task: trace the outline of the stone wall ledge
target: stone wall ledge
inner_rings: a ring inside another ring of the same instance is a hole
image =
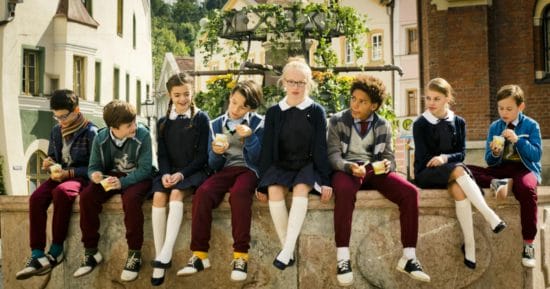
[[[539,232],[535,241],[537,264],[535,269],[526,269],[521,266],[521,227],[519,219],[519,204],[511,194],[504,200],[495,200],[486,189],[486,201],[509,226],[501,234],[494,234],[479,212],[473,209],[477,267],[474,271],[463,266],[463,256],[460,250],[462,236],[455,214],[454,202],[445,190],[422,190],[420,196],[419,234],[416,254],[432,278],[431,283],[418,283],[394,269],[402,251],[400,239],[399,209],[376,191],[360,191],[357,196],[350,245],[355,282],[351,288],[384,289],[434,288],[453,289],[463,288],[472,289],[529,289],[550,288],[550,187],[542,186],[538,188],[539,220]],[[185,200],[185,217],[174,248],[173,267],[167,271],[165,284],[158,288],[274,288],[307,289],[337,288],[333,221],[333,202],[321,203],[318,196],[310,195],[309,210],[296,249],[297,264],[281,272],[270,265],[280,249],[267,204],[255,200],[253,204],[252,236],[248,278],[245,282],[235,283],[230,281],[232,243],[231,228],[231,216],[227,199],[214,212],[209,254],[212,268],[189,277],[177,277],[175,272],[185,265],[189,257],[191,197]],[[72,288],[76,289],[99,288],[151,288],[150,281],[152,269],[149,263],[155,256],[151,225],[151,201],[146,201],[143,207],[145,216],[143,254],[144,262],[138,280],[128,283],[121,282],[119,277],[125,261],[127,250],[120,195],[105,203],[101,220],[99,248],[105,259],[94,272],[77,280],[71,276],[80,263],[83,252],[79,225],[78,200],[75,204],[65,248],[66,260],[49,274],[22,281],[15,280],[15,273],[23,267],[26,258],[29,254],[28,196],[0,196],[0,219],[3,250],[3,288]],[[50,243],[51,211],[48,217],[47,243]]]

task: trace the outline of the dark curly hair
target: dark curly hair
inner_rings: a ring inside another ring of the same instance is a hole
[[[386,88],[382,81],[378,78],[373,76],[364,74],[356,75],[354,79],[351,86],[350,93],[351,95],[356,90],[361,90],[366,93],[369,97],[371,102],[378,104],[378,109],[383,104],[387,96],[386,92]]]

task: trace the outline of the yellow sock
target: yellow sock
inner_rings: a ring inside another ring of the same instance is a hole
[[[248,261],[248,253],[236,252],[233,253],[233,258],[236,259],[241,258],[245,260],[246,261]]]
[[[197,256],[198,257],[202,260],[208,259],[208,252],[197,251],[193,251],[193,255]]]

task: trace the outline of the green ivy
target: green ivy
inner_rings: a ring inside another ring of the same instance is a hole
[[[337,58],[331,44],[331,39],[335,37],[344,36],[351,45],[358,59],[363,55],[363,50],[359,44],[359,37],[369,31],[365,25],[365,15],[359,15],[350,7],[343,7],[334,2],[330,8],[326,3],[310,3],[304,6],[301,2],[296,2],[285,8],[278,4],[264,4],[247,6],[239,10],[221,11],[217,10],[209,15],[207,23],[198,37],[197,45],[205,51],[203,60],[205,64],[215,55],[221,53],[225,56],[238,55],[237,63],[247,60],[246,50],[243,46],[243,41],[249,39],[264,42],[268,41],[275,49],[286,49],[291,50],[293,45],[307,39],[313,39],[318,42],[314,53],[317,61],[327,67],[334,67],[337,63]],[[251,30],[241,31],[231,31],[231,21],[240,17],[248,17],[248,15],[255,15],[259,18],[258,25]],[[220,38],[225,38],[225,45],[220,45]]]

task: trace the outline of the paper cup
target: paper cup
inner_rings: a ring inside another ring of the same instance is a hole
[[[386,170],[386,167],[383,161],[376,161],[378,162],[373,162],[372,165],[374,172],[375,176],[376,175],[384,174]]]
[[[228,142],[228,138],[227,135],[219,133],[215,135],[215,140],[213,141],[217,142],[221,142],[224,143]]]
[[[106,192],[107,191],[108,191],[112,189],[110,182],[109,183],[109,178],[104,178],[106,179],[103,179],[100,183]]]
[[[495,135],[494,137],[493,135],[493,143],[499,147],[501,149],[503,149],[505,141],[505,138],[503,136],[499,136]]]

